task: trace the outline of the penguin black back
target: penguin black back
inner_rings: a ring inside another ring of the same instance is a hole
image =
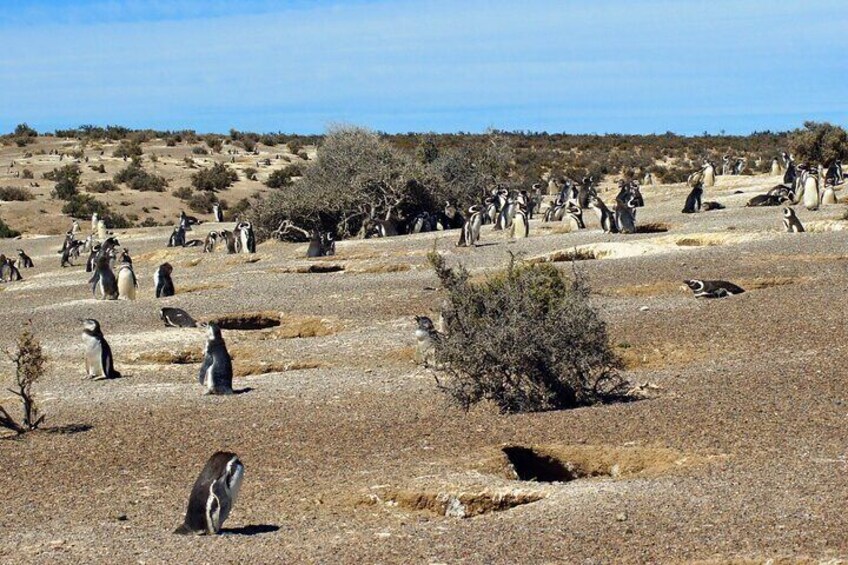
[[[219,533],[235,502],[244,476],[244,466],[235,453],[219,451],[210,457],[194,484],[190,495],[184,521],[174,532],[181,535],[198,534],[214,534]]]

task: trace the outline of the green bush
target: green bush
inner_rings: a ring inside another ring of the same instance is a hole
[[[94,181],[87,184],[85,188],[86,192],[93,193],[103,193],[115,191],[119,190],[119,187],[113,181],[109,180],[102,180],[98,181]]]
[[[122,140],[114,151],[113,153],[113,157],[120,158],[125,158],[140,157],[143,153],[141,145],[138,141],[128,140]]]
[[[236,172],[225,165],[220,163],[215,163],[212,167],[202,169],[192,174],[191,179],[193,187],[197,190],[206,191],[218,191],[227,189],[238,180],[238,176]]]
[[[257,175],[258,171],[256,168],[252,167],[248,167],[244,169],[245,176],[247,180],[256,181],[257,179]]]
[[[188,206],[192,211],[200,213],[211,213],[213,205],[219,201],[213,192],[203,191],[194,193],[186,202]]]
[[[848,133],[842,127],[833,125],[829,123],[820,123],[809,121],[804,123],[804,129],[795,131],[792,135],[790,141],[791,152],[797,160],[814,164],[831,165],[835,160],[848,158]]]
[[[266,186],[277,189],[286,187],[292,185],[292,177],[297,176],[299,177],[303,175],[304,168],[300,165],[296,164],[290,164],[283,168],[273,171],[265,182]]]
[[[172,195],[181,200],[185,201],[189,199],[193,196],[194,192],[191,187],[180,187],[173,190]]]
[[[132,163],[114,175],[113,180],[117,183],[124,183],[131,189],[141,191],[164,192],[168,185],[167,180],[163,177],[148,173],[136,160]]]
[[[506,272],[479,283],[470,282],[468,273],[463,267],[447,268],[443,257],[433,251],[429,258],[448,298],[443,313],[445,332],[436,342],[435,353],[437,365],[448,377],[438,381],[440,388],[465,409],[481,401],[492,401],[504,412],[524,412],[567,408],[626,399],[627,382],[619,373],[622,364],[611,348],[605,324],[590,302],[588,285],[578,276],[570,280],[551,264],[515,265],[512,260]]]
[[[17,237],[22,234],[20,232],[12,229],[0,218],[0,238],[12,238]]]
[[[209,151],[205,148],[201,146],[196,146],[191,149],[193,154],[200,155],[208,155]]]
[[[22,170],[21,177],[24,179],[32,179],[34,178],[33,173],[30,169],[26,168]]]
[[[98,214],[99,219],[102,219],[109,228],[127,228],[132,227],[131,222],[126,218],[120,214],[113,212],[106,203],[99,201],[95,198],[87,194],[79,194],[70,199],[62,208],[62,213],[70,216],[74,218],[83,219],[90,218],[94,212]]]
[[[52,193],[53,198],[58,198],[64,200],[68,200],[77,195],[81,177],[81,170],[77,164],[70,164],[60,168],[43,174],[45,179],[55,181],[56,184]]]
[[[28,188],[20,187],[7,186],[5,187],[0,187],[0,201],[29,201],[34,199],[34,196]]]
[[[216,136],[208,136],[205,141],[207,146],[211,149],[216,153],[220,153],[223,146],[223,140]]]

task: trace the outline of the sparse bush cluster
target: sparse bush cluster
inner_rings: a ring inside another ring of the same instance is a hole
[[[87,194],[77,194],[66,202],[62,209],[62,213],[72,217],[81,219],[90,218],[92,214],[96,212],[109,228],[127,228],[132,227],[132,222],[127,218],[120,214],[113,212],[107,204],[98,200],[92,196]]]
[[[114,175],[113,180],[117,183],[123,183],[133,190],[141,191],[164,192],[168,185],[167,180],[163,177],[149,173],[143,168],[139,161],[133,159],[133,162],[123,169]]]
[[[85,188],[86,192],[93,193],[103,193],[115,191],[119,190],[118,185],[114,182],[110,180],[102,180],[98,181],[94,181],[87,184]]]
[[[302,176],[304,170],[303,166],[296,164],[289,164],[283,168],[273,171],[265,182],[267,187],[277,189],[287,187],[293,183],[292,178],[296,176]]]
[[[0,187],[0,201],[29,201],[34,199],[34,196],[28,188],[20,187],[6,186],[4,187]]]
[[[848,155],[848,132],[841,127],[827,123],[805,122],[804,128],[793,132],[790,145],[793,156],[799,161],[828,166],[836,160],[845,159]]]
[[[506,272],[479,283],[470,283],[468,272],[462,267],[448,268],[443,257],[433,252],[430,260],[442,284],[447,300],[443,312],[445,332],[437,342],[435,352],[437,365],[446,377],[439,379],[439,387],[465,409],[481,401],[492,401],[504,412],[524,412],[566,408],[626,399],[627,382],[620,374],[621,363],[610,346],[605,324],[590,303],[588,285],[578,276],[570,280],[551,264],[510,264]]]
[[[236,172],[227,166],[221,163],[216,163],[211,167],[202,169],[192,174],[191,179],[192,185],[196,190],[207,191],[220,191],[228,188],[239,179]]]
[[[17,339],[15,351],[8,354],[15,368],[15,373],[13,385],[9,390],[19,398],[21,405],[22,417],[20,421],[13,417],[4,407],[0,405],[0,426],[13,431],[18,435],[35,430],[44,422],[45,416],[40,413],[34,393],[33,387],[40,379],[44,373],[45,358],[40,344],[28,326]]]
[[[14,230],[11,228],[0,218],[0,238],[12,238],[17,237],[22,234],[18,231]]]
[[[44,179],[55,181],[54,189],[51,194],[55,198],[65,200],[69,200],[78,194],[78,189],[81,177],[81,170],[77,164],[68,164],[63,167],[43,174]]]
[[[127,158],[140,157],[143,153],[141,145],[137,140],[122,140],[113,152],[113,157],[120,158]]]
[[[205,147],[201,146],[196,146],[191,149],[193,154],[198,155],[207,155],[210,153],[209,152]]]

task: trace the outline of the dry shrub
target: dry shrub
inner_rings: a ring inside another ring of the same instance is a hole
[[[7,353],[15,367],[15,375],[14,388],[8,390],[19,398],[22,406],[22,419],[19,423],[0,405],[0,426],[13,431],[18,435],[35,430],[43,423],[45,416],[40,414],[32,389],[33,385],[38,382],[44,373],[44,365],[46,361],[39,340],[32,334],[29,325],[17,339],[14,353],[10,352]]]
[[[442,256],[432,252],[429,258],[446,292],[447,306],[443,313],[446,333],[436,344],[436,361],[449,378],[438,382],[440,388],[465,409],[483,400],[494,401],[503,412],[523,412],[566,408],[624,399],[627,383],[620,375],[621,362],[610,345],[605,324],[589,301],[589,287],[578,275],[570,280],[551,264],[525,264],[516,266],[513,259],[504,273],[477,284],[470,283],[468,272],[462,266],[448,269]]]

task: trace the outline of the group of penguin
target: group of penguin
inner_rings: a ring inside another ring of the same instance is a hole
[[[0,282],[8,282],[19,281],[23,279],[19,267],[24,269],[33,268],[34,264],[31,258],[21,249],[17,249],[18,258],[17,260],[7,257],[3,254],[0,254]]]
[[[204,240],[194,239],[186,239],[186,232],[191,231],[193,226],[201,223],[198,219],[181,212],[180,219],[169,239],[167,247],[193,247],[202,246],[205,253],[213,253],[219,240],[224,242],[228,253],[256,253],[256,239],[254,231],[250,222],[237,221],[236,225],[232,231],[224,229],[209,232]],[[216,222],[224,222],[223,211],[216,202],[213,206],[213,216]]]
[[[563,179],[558,183],[551,181],[560,189],[556,198],[550,204],[544,216],[544,221],[568,221],[573,231],[586,228],[583,216],[583,210],[592,210],[597,216],[602,230],[606,233],[618,233],[629,234],[636,233],[636,209],[645,206],[639,182],[635,180],[619,180],[614,210],[610,210],[600,197],[595,186],[594,176],[587,176],[579,184],[569,179]]]

